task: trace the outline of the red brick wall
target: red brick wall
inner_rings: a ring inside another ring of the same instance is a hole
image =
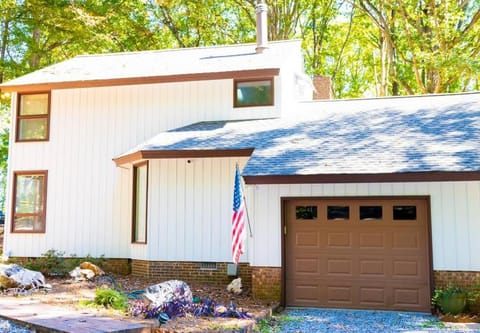
[[[132,275],[137,276],[154,277],[161,280],[178,279],[190,283],[194,282],[201,283],[209,283],[223,285],[230,283],[233,278],[227,275],[227,263],[217,263],[217,269],[201,269],[201,265],[200,262],[180,262],[132,260]],[[252,271],[249,264],[240,263],[238,270],[239,275],[242,279],[242,285],[250,289],[252,285]]]
[[[464,288],[479,287],[480,285],[480,272],[472,271],[434,271],[434,287],[436,288],[445,287],[450,285],[455,286],[466,287]]]
[[[260,299],[276,301],[280,302],[281,288],[281,267],[252,267],[252,291],[254,297]]]
[[[123,275],[127,275],[131,273],[131,269],[130,260],[128,259],[105,259],[105,260],[102,264],[102,266],[103,270],[109,273],[114,273]]]

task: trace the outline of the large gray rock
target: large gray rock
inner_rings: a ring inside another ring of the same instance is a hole
[[[39,272],[26,269],[18,265],[14,264],[0,264],[0,289],[20,288],[25,289],[39,288],[47,286],[43,274]]]
[[[192,293],[189,286],[185,282],[177,280],[169,280],[146,288],[144,296],[155,306],[162,306],[170,302],[175,301],[179,301],[188,303],[192,303]]]

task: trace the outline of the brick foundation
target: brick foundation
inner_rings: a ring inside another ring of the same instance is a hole
[[[131,265],[131,273],[135,276],[154,277],[160,280],[178,279],[190,283],[208,283],[222,285],[227,285],[234,278],[227,275],[227,263],[222,262],[216,263],[216,269],[202,269],[200,262],[147,261],[144,260],[132,260]],[[240,263],[238,270],[239,275],[242,279],[242,285],[248,288],[252,288],[252,269],[249,264]]]
[[[128,259],[105,259],[105,260],[102,265],[102,267],[105,271],[109,273],[113,273],[123,275],[127,275],[131,273],[131,267],[130,260]]]
[[[252,291],[254,297],[260,299],[276,301],[280,302],[281,292],[281,267],[252,267],[252,282],[253,286]]]
[[[463,287],[469,289],[473,287],[480,287],[480,272],[474,271],[434,271],[434,287],[437,288],[445,287],[450,285]]]

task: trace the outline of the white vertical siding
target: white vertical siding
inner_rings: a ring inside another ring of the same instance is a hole
[[[315,196],[388,196],[416,195],[429,196],[431,201],[431,219],[433,264],[435,270],[480,270],[480,243],[477,238],[480,233],[480,182],[475,180],[470,182],[401,183],[331,184],[254,185],[248,185],[247,190],[247,202],[254,202],[250,206],[250,213],[254,227],[254,236],[250,251],[249,259],[251,264],[255,266],[281,266],[281,213],[280,206],[282,197]]]
[[[201,121],[270,117],[279,116],[279,106],[256,108],[233,109],[233,80],[206,81],[76,89],[54,90],[51,95],[50,140],[46,142],[13,143],[14,122],[12,122],[12,141],[9,160],[9,184],[14,170],[48,170],[47,218],[46,233],[33,235],[23,234],[9,234],[7,229],[5,253],[10,256],[37,256],[52,248],[70,254],[115,257],[145,257],[147,252],[141,245],[130,246],[131,236],[130,224],[131,220],[131,169],[118,169],[111,160],[162,131]],[[168,198],[168,204],[184,206],[191,194],[185,191],[185,182],[197,176],[196,171],[177,169],[169,163],[168,170],[178,176],[175,181],[160,175],[159,183],[169,186],[178,186],[179,190],[175,196]],[[169,225],[165,236],[162,229],[161,237],[170,237],[177,239],[188,226],[182,221],[178,226]],[[185,222],[192,214],[184,209],[179,218]],[[211,169],[207,167],[201,177],[211,178]],[[202,228],[203,235],[212,241],[212,235]],[[163,250],[171,257],[175,255],[170,247]],[[190,236],[182,241],[200,242]],[[219,212],[209,212],[217,220]],[[172,213],[166,217],[173,220],[177,216]],[[11,201],[11,190],[9,186],[8,205]],[[12,110],[15,110],[15,97],[13,95]],[[197,185],[196,191],[202,191],[203,186]],[[187,256],[187,252],[180,252],[180,256]],[[199,256],[195,251],[189,255]],[[209,256],[214,257],[215,253],[211,251]],[[7,219],[11,216],[8,208]],[[207,198],[210,193],[203,193]],[[165,206],[164,201],[158,204]]]
[[[143,247],[147,249],[147,255],[141,259],[176,261],[231,261],[231,235],[232,195],[235,166],[238,162],[241,168],[246,162],[246,158],[212,158],[210,159],[179,159],[151,160],[149,166],[150,174],[148,220],[148,243]],[[248,255],[243,255],[240,260],[247,261]]]

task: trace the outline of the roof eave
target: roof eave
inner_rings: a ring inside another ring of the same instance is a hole
[[[30,92],[47,91],[55,89],[87,88],[96,87],[149,84],[177,82],[215,80],[226,79],[242,79],[278,76],[280,72],[280,68],[264,68],[262,69],[239,70],[231,71],[201,73],[194,73],[174,75],[168,75],[131,77],[106,79],[71,81],[51,82],[16,84],[15,83],[9,84],[8,82],[0,85],[0,89],[5,92]]]
[[[209,149],[203,150],[199,149],[191,150],[141,150],[113,159],[117,166],[133,163],[140,160],[157,159],[165,159],[188,158],[207,158],[230,157],[250,157],[255,148],[246,148],[244,149]]]
[[[323,174],[301,175],[243,175],[246,184],[305,184],[309,183],[313,184],[322,183],[326,184],[337,183],[375,183],[398,182],[430,182],[453,181],[480,181],[480,171],[425,171],[423,172],[387,173],[342,174]]]

